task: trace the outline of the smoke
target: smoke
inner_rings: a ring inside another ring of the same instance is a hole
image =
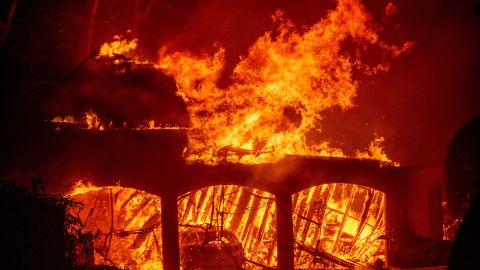
[[[397,20],[400,25],[397,32],[401,36],[407,36],[415,42],[411,53],[393,61],[389,72],[376,77],[370,81],[361,81],[357,110],[346,113],[356,120],[357,126],[363,124],[385,137],[386,151],[393,160],[399,161],[404,165],[414,165],[441,164],[445,156],[447,146],[457,130],[467,121],[480,113],[480,35],[480,18],[475,16],[473,11],[474,1],[465,1],[461,3],[431,1],[412,2],[396,3],[398,7]]]
[[[103,58],[99,59],[90,58],[74,71],[57,90],[55,95],[46,102],[45,109],[53,115],[72,115],[81,120],[86,112],[95,112],[101,120],[103,125],[110,125],[114,127],[121,126],[125,123],[131,127],[140,121],[151,120],[164,125],[185,126],[189,125],[188,115],[184,103],[176,94],[176,88],[174,80],[149,65],[139,65],[132,63],[114,64],[112,60]]]

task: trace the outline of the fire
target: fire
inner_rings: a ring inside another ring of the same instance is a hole
[[[102,130],[104,129],[103,125],[101,125],[100,119],[97,115],[97,114],[91,111],[86,113],[85,114],[85,118],[88,130],[89,129],[97,129]]]
[[[381,137],[376,137],[370,144],[367,151],[362,152],[357,150],[355,154],[357,158],[362,159],[372,159],[372,158],[383,162],[382,164],[384,163],[391,164],[395,166],[400,166],[400,164],[391,160],[384,151],[382,144],[385,138]]]
[[[69,195],[76,200],[85,204],[78,214],[86,228],[94,234],[94,264],[99,265],[107,265],[114,266],[124,269],[163,269],[162,260],[161,214],[160,198],[142,191],[118,186],[98,187],[87,181],[77,181]]]
[[[187,250],[188,246],[201,244],[191,240],[191,234],[201,235],[212,234],[211,241],[216,239],[229,246],[230,250],[236,250],[228,256],[234,256],[240,265],[245,265],[245,269],[262,269],[275,267],[277,254],[275,219],[276,206],[273,195],[263,191],[245,187],[226,185],[222,186],[211,186],[180,196],[178,202],[179,207],[180,251],[183,266],[197,258],[189,258]],[[219,260],[214,263],[220,268],[232,263],[231,259],[225,258],[225,260]],[[196,262],[200,264],[205,262]]]
[[[373,159],[399,166],[386,155],[382,146],[384,138],[377,135],[364,152],[358,150],[346,153],[344,149],[333,147],[328,140],[321,141],[317,139],[322,132],[322,120],[325,112],[337,108],[344,111],[354,108],[358,90],[358,82],[354,80],[353,73],[357,71],[370,75],[389,70],[389,61],[411,50],[413,43],[408,41],[400,45],[389,45],[380,39],[371,17],[359,0],[337,0],[337,6],[310,28],[301,30],[279,9],[271,17],[277,29],[265,33],[250,47],[247,54],[241,57],[230,75],[231,83],[223,89],[217,85],[223,75],[227,50],[217,43],[213,45],[216,50],[213,54],[195,54],[189,51],[179,51],[165,45],[159,52],[160,58],[155,64],[130,57],[122,58],[118,56],[129,54],[137,47],[138,39],[129,40],[120,36],[115,36],[113,41],[102,45],[97,59],[109,60],[116,64],[123,60],[133,65],[150,65],[175,78],[178,94],[186,103],[191,125],[188,131],[188,145],[184,153],[187,163],[200,161],[212,165],[225,161],[252,164],[278,161],[286,155],[302,155],[336,157],[353,157],[363,159]],[[82,122],[89,129],[101,130],[111,128],[111,124],[102,122],[95,112],[89,111]],[[368,65],[363,62],[362,53],[371,47],[383,53],[383,62]],[[159,129],[168,128],[147,119],[136,126],[124,128],[143,129]],[[352,41],[356,48],[348,51],[341,48],[346,41]],[[396,8],[390,3],[386,7],[390,16]],[[65,120],[55,118],[54,123]]]
[[[201,267],[213,262],[218,267],[234,264],[241,265],[246,269],[256,269],[273,268],[277,267],[276,212],[275,196],[263,191],[241,186],[222,185],[208,187],[185,194],[178,197],[179,245],[181,266]],[[370,266],[378,260],[386,260],[385,241],[380,239],[385,232],[385,195],[381,192],[370,188],[349,184],[326,184],[304,190],[293,195],[292,200],[295,269],[320,269],[342,267],[348,268]],[[70,194],[74,199],[84,202],[84,206],[78,215],[88,229],[94,233],[94,263],[98,265],[112,265],[118,267],[132,269],[162,269],[161,215],[160,198],[138,190],[118,186],[98,187],[87,181],[78,181]],[[204,256],[211,254],[212,250],[218,250],[218,255],[206,260]]]
[[[116,35],[112,38],[115,40],[109,43],[104,43],[100,48],[99,54],[98,57],[104,56],[105,57],[114,57],[117,55],[123,55],[127,53],[128,53],[136,48],[138,44],[138,39],[128,40],[119,35]]]
[[[219,81],[224,75],[227,50],[219,44],[214,44],[215,52],[211,54],[196,54],[189,51],[178,51],[167,46],[160,49],[158,61],[154,64],[136,59],[118,57],[133,53],[138,45],[138,39],[129,40],[119,36],[101,46],[97,59],[117,64],[150,65],[174,78],[178,89],[177,95],[181,97],[187,106],[191,125],[188,129],[188,145],[184,153],[186,161],[190,163],[200,161],[211,166],[225,161],[252,164],[277,161],[287,155],[303,155],[333,157],[354,157],[362,159],[374,159],[398,166],[386,154],[382,145],[384,138],[378,135],[363,151],[358,150],[351,154],[332,146],[328,140],[316,141],[323,129],[322,122],[325,112],[335,109],[345,111],[354,107],[359,84],[352,75],[358,71],[368,75],[389,71],[388,61],[370,65],[363,63],[362,53],[371,47],[381,50],[388,60],[395,58],[412,49],[412,41],[399,45],[388,45],[381,40],[369,14],[359,0],[338,0],[336,7],[314,25],[301,30],[280,9],[271,16],[277,29],[263,33],[239,60],[232,72],[229,85],[220,88]],[[295,194],[292,199],[295,246],[295,264],[297,268],[314,269],[336,265],[351,267],[371,265],[375,259],[385,259],[385,247],[380,237],[385,231],[385,196],[381,192],[353,185],[334,184],[314,187]],[[195,237],[207,239],[213,234],[213,243],[227,241],[237,252],[235,256],[250,268],[273,268],[277,266],[276,215],[275,197],[269,193],[244,187],[226,185],[207,187],[178,197],[180,253],[183,264]],[[138,190],[116,186],[97,187],[87,181],[78,181],[70,195],[86,205],[79,214],[82,221],[95,235],[95,263],[131,269],[162,269],[160,198]],[[99,130],[112,129],[112,123],[106,123],[92,110],[79,119],[71,116],[53,118],[50,122],[79,124],[86,129]],[[159,129],[180,128],[164,126],[149,118],[125,129]],[[390,17],[399,11],[390,2],[385,11]],[[354,52],[346,51],[342,45],[351,40],[355,46]]]
[[[370,15],[366,12],[362,4],[355,0],[339,0],[335,9],[330,11],[327,16],[303,32],[299,31],[282,11],[278,11],[271,17],[277,26],[277,30],[265,33],[250,47],[247,54],[241,58],[231,74],[232,83],[225,88],[220,88],[217,84],[225,65],[225,49],[216,44],[217,50],[213,55],[195,55],[188,51],[171,52],[170,48],[165,47],[160,50],[159,68],[176,79],[178,94],[186,102],[191,122],[188,147],[185,153],[187,162],[203,161],[207,164],[217,164],[226,153],[229,162],[253,163],[272,162],[288,154],[343,157],[347,155],[340,149],[331,147],[328,141],[314,142],[311,137],[322,132],[322,113],[333,108],[347,110],[353,107],[359,84],[352,78],[353,71],[357,69],[369,74],[388,70],[388,64],[382,63],[372,67],[362,63],[360,52],[370,46],[376,46],[387,53],[393,58],[412,47],[410,43],[401,47],[388,46],[381,42],[371,23]],[[370,158],[390,161],[383,152],[378,151],[378,139],[372,143],[377,149],[356,155],[362,158]],[[342,50],[342,42],[351,38],[358,46],[357,53],[350,54]]]
[[[119,128],[112,127],[112,123],[106,123],[93,111],[91,110],[83,114],[85,115],[81,118],[75,118],[74,116],[68,115],[63,117],[57,116],[50,120],[51,123],[62,124],[66,124],[77,125],[84,129],[93,130],[100,130],[100,131],[108,129],[110,130],[119,129]],[[129,126],[124,122],[122,129],[147,130],[176,130],[185,129],[187,128],[173,125],[167,125],[157,122],[154,120],[141,120],[135,125]]]
[[[233,186],[213,186],[185,194],[178,198],[179,216],[180,253],[183,265],[193,259],[187,255],[190,248],[196,244],[201,245],[195,239],[213,235],[211,241],[222,241],[224,245],[234,247],[237,254],[239,263],[243,264],[249,269],[255,269],[261,267],[272,267],[276,265],[277,248],[276,241],[275,216],[276,208],[274,196],[266,192],[245,187]],[[95,234],[94,245],[94,260],[96,265],[112,265],[118,267],[132,269],[162,269],[161,248],[160,198],[138,190],[116,186],[98,187],[85,180],[81,180],[76,182],[69,195],[85,204],[78,215],[87,228]],[[215,262],[222,264],[221,260]]]
[[[90,111],[84,113],[84,115],[82,118],[78,119],[71,115],[68,115],[63,117],[57,116],[50,120],[50,122],[54,123],[58,123],[69,124],[79,125],[87,129],[93,129],[104,130],[105,128],[101,121],[100,117],[94,112],[90,110]]]
[[[295,241],[295,269],[320,269],[341,267],[352,268],[373,265],[377,259],[386,260],[384,241],[378,238],[385,232],[385,197],[383,193],[369,188],[348,184],[329,184],[310,188],[293,195],[293,202],[294,214],[293,218]]]
[[[73,124],[77,122],[77,121],[73,116],[69,115],[68,116],[60,117],[62,116],[57,116],[51,119],[50,122],[55,123],[66,123]]]
[[[80,180],[76,181],[72,189],[69,193],[70,196],[74,196],[79,194],[83,194],[85,193],[98,191],[102,188],[94,185],[89,181],[87,180]]]

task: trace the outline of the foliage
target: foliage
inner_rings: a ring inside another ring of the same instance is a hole
[[[8,205],[15,205],[11,211],[14,212],[24,206],[37,211],[44,209],[55,209],[57,213],[63,213],[63,224],[64,252],[65,260],[73,269],[81,269],[87,267],[91,262],[89,254],[93,254],[92,234],[85,231],[85,226],[76,214],[79,212],[83,204],[74,200],[67,195],[51,194],[46,193],[46,182],[41,178],[37,178],[32,180],[29,186],[20,184],[13,180],[0,180],[0,204],[4,207],[11,207]],[[25,213],[18,213],[17,219],[22,219]],[[40,216],[44,213],[33,213]],[[37,224],[31,224],[27,226],[37,226]],[[31,227],[32,231],[37,228]],[[44,218],[49,218],[48,214]]]

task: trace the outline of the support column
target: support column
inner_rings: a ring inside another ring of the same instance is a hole
[[[168,270],[180,270],[179,247],[178,222],[178,213],[177,198],[176,194],[166,194],[161,197],[162,236],[163,264],[163,269]]]
[[[276,198],[277,210],[276,214],[277,222],[277,241],[278,263],[278,270],[294,270],[294,240],[293,231],[292,208],[292,200],[290,195],[282,193],[280,194],[276,194]]]

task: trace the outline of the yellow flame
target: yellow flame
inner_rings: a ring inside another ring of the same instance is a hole
[[[97,114],[92,111],[90,111],[85,113],[85,120],[88,129],[97,129],[104,130],[103,125],[101,125],[101,121]]]
[[[194,228],[202,230],[208,229],[212,232],[233,234],[241,245],[236,253],[231,255],[236,256],[240,256],[243,252],[248,263],[246,269],[262,269],[254,264],[258,264],[268,267],[275,267],[277,263],[275,216],[276,214],[276,207],[274,196],[266,192],[259,190],[245,187],[229,185],[211,186],[184,195],[178,200],[179,214],[178,218],[180,227],[180,235],[184,235]],[[184,239],[180,237],[180,249],[184,248],[187,244]]]
[[[385,260],[385,245],[384,240],[378,239],[385,231],[385,197],[382,192],[368,188],[350,184],[326,184],[306,189],[293,195],[293,215],[294,234],[296,245],[295,268],[302,269],[342,269],[340,265],[356,269],[373,265],[376,259]],[[314,258],[321,258],[323,252],[340,260],[340,264],[333,268],[333,263],[326,260],[318,260]]]
[[[113,57],[116,55],[120,55],[128,53],[136,48],[138,44],[138,39],[128,40],[119,35],[117,35],[113,37],[114,41],[107,43],[102,44],[102,45],[99,52],[99,56],[109,57]]]
[[[376,137],[370,144],[367,151],[362,152],[357,150],[356,153],[356,157],[362,159],[372,159],[377,160],[394,165],[395,166],[399,166],[401,165],[397,162],[393,162],[387,155],[384,151],[382,144],[385,138],[381,137]]]
[[[93,184],[90,181],[82,179],[75,182],[71,192],[69,192],[69,195],[73,196],[93,191],[97,191],[101,189],[101,187],[98,187]]]
[[[214,55],[195,55],[187,51],[167,53],[167,48],[160,49],[160,59],[157,66],[176,80],[179,95],[186,102],[191,122],[191,129],[186,157],[188,162],[202,161],[208,164],[215,164],[225,158],[222,154],[227,149],[227,161],[247,163],[272,162],[288,154],[345,157],[342,150],[330,146],[327,141],[313,142],[309,138],[309,134],[321,133],[322,112],[336,107],[346,110],[354,106],[354,100],[357,94],[357,84],[352,78],[353,68],[358,67],[369,73],[388,70],[388,64],[381,64],[366,71],[358,56],[345,54],[341,49],[341,43],[351,37],[363,47],[374,44],[395,56],[409,49],[408,45],[404,48],[393,48],[379,42],[377,34],[370,25],[370,16],[359,1],[351,0],[339,0],[335,9],[330,11],[327,16],[304,32],[299,32],[291,21],[287,19],[282,11],[278,11],[271,17],[278,26],[277,35],[267,32],[256,41],[249,49],[247,55],[242,57],[231,75],[232,82],[226,89],[220,88],[217,84],[225,66],[225,49],[220,47]]]
[[[84,117],[78,119],[73,116],[69,115],[63,117],[57,116],[49,120],[49,121],[53,123],[66,124],[75,124],[80,126],[85,129],[96,130],[100,130],[100,131],[108,129],[112,130],[115,129],[123,129],[146,130],[174,130],[187,129],[187,128],[169,124],[158,123],[158,125],[155,120],[147,120],[137,121],[137,123],[129,126],[125,122],[122,128],[112,127],[112,122],[106,124],[94,111],[90,110],[84,113]]]
[[[146,270],[151,269],[163,269],[162,257],[161,204],[159,197],[135,189],[115,186],[98,187],[87,181],[81,180],[76,182],[70,194],[74,199],[84,203],[78,215],[88,230],[94,234],[94,265],[109,265],[124,269]]]
[[[178,88],[177,95],[185,101],[191,124],[188,130],[188,146],[184,152],[187,163],[199,161],[212,165],[223,161],[247,163],[251,164],[277,161],[287,155],[304,155],[334,157],[347,157],[343,150],[332,146],[328,141],[313,140],[322,132],[323,113],[336,107],[346,111],[354,106],[358,86],[352,75],[355,68],[369,75],[388,71],[390,64],[386,61],[371,66],[362,62],[361,52],[373,45],[392,59],[411,50],[413,42],[408,41],[399,46],[387,44],[379,39],[369,14],[359,0],[338,0],[336,8],[328,12],[326,16],[309,28],[299,31],[280,9],[271,16],[277,26],[276,30],[264,34],[250,47],[246,55],[242,56],[231,74],[231,83],[223,89],[217,85],[224,72],[226,49],[217,44],[212,45],[217,49],[214,54],[195,54],[189,51],[177,51],[165,46],[159,52],[159,60],[155,65],[136,59],[127,61],[137,65],[148,65],[161,70],[175,79]],[[113,42],[103,44],[99,56],[113,57],[118,54],[127,54],[137,47],[137,39],[129,40],[116,35]],[[365,159],[375,159],[395,165],[381,147],[385,138],[377,136],[370,144],[367,151],[356,151],[353,157]],[[112,126],[103,124],[96,114],[91,111],[86,114],[86,128],[102,130]],[[178,128],[157,126],[153,120],[146,120],[141,124],[129,128],[140,129]],[[342,49],[342,44],[347,40],[352,40],[359,46],[353,54]],[[115,59],[114,64],[124,60]],[[55,118],[53,122],[63,121]]]

